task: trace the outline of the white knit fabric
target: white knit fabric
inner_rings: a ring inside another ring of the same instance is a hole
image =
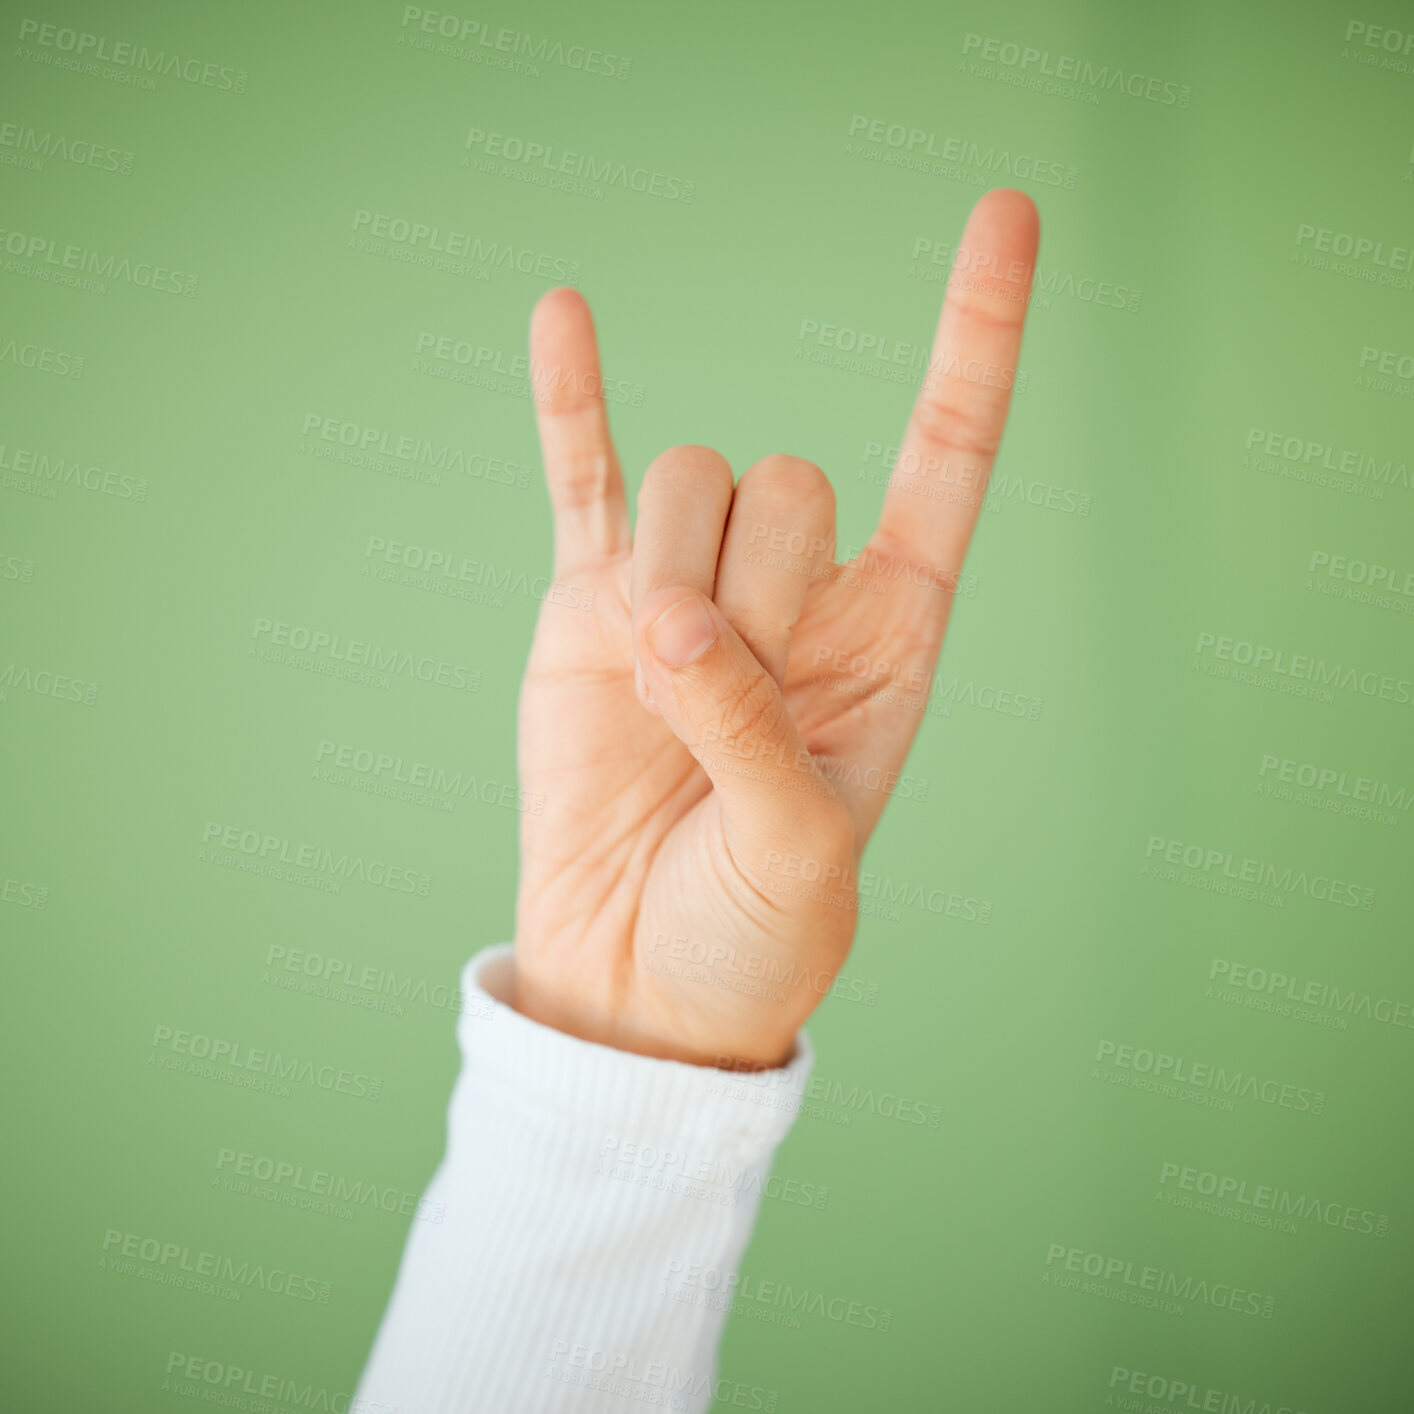
[[[813,1059],[803,1031],[788,1067],[752,1076],[634,1055],[574,1038],[531,1021],[507,1005],[513,973],[512,948],[503,944],[480,952],[464,969],[458,1033],[463,1063],[449,1104],[447,1149],[420,1210],[443,1221],[414,1220],[392,1295],[351,1409],[371,1414],[546,1414],[550,1411],[704,1410],[718,1392],[734,1402],[764,1407],[717,1375],[717,1350],[730,1297],[722,1275],[735,1271],[749,1237],[774,1151],[795,1118]]]

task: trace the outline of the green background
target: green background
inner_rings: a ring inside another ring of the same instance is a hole
[[[1411,246],[1414,69],[1346,39],[1351,22],[1400,27],[1400,7],[946,5],[815,8],[532,5],[456,15],[630,60],[622,79],[547,60],[523,73],[414,47],[399,5],[149,4],[6,10],[0,114],[50,153],[0,144],[0,229],[196,275],[190,299],[115,277],[96,290],[45,281],[4,245],[0,336],[80,378],[0,360],[5,468],[24,450],[49,460],[0,484],[0,723],[7,755],[3,848],[9,1117],[4,1405],[11,1409],[183,1411],[199,1401],[163,1385],[172,1351],[277,1374],[335,1394],[354,1388],[410,1222],[372,1207],[342,1218],[223,1188],[223,1148],[419,1194],[439,1156],[456,1055],[451,1011],[416,1000],[386,1012],[274,985],[266,956],[283,947],[451,986],[468,955],[511,934],[517,812],[467,795],[419,804],[324,779],[320,742],[367,748],[498,786],[514,783],[514,702],[537,602],[524,591],[467,603],[365,574],[370,536],[546,574],[549,522],[524,379],[467,387],[416,370],[420,332],[520,356],[533,300],[558,279],[492,265],[464,278],[352,247],[354,212],[381,211],[574,263],[598,319],[606,374],[644,390],[610,412],[631,489],[661,448],[704,441],[742,469],[777,449],[819,462],[838,492],[841,547],[863,543],[882,497],[868,444],[898,445],[911,387],[807,359],[806,319],[926,344],[947,266],[915,263],[916,241],[951,242],[986,185],[1020,185],[1042,211],[1041,279],[1007,437],[943,657],[943,677],[1040,700],[1034,718],[959,702],[927,720],[907,767],[929,794],[892,804],[864,862],[878,874],[991,902],[985,927],[906,907],[864,915],[847,973],[876,988],[876,1005],[828,1000],[810,1026],[823,1079],[940,1105],[936,1131],[843,1104],[848,1123],[802,1117],[779,1153],[778,1171],[829,1190],[823,1211],[765,1201],[745,1271],[892,1310],[887,1333],[807,1316],[796,1330],[733,1314],[723,1373],[779,1392],[780,1410],[1177,1408],[1115,1387],[1115,1367],[1313,1414],[1408,1409],[1411,1029],[1324,1004],[1305,1018],[1222,1001],[1208,979],[1216,958],[1403,1004],[1410,1001],[1411,705],[1346,688],[1319,700],[1203,671],[1203,633],[1403,679],[1412,676],[1407,592],[1366,604],[1307,568],[1322,552],[1409,571],[1411,381],[1361,382],[1361,349],[1412,353],[1410,288],[1302,263],[1301,225]],[[247,1288],[236,1301],[174,1289],[103,1262],[111,1231],[295,1269],[329,1285],[327,1305]],[[610,185],[588,197],[462,166],[470,126],[609,158],[695,184],[690,203]],[[224,866],[203,837],[212,822],[391,862],[433,878],[426,897],[346,881],[337,894]],[[160,1025],[379,1077],[377,1102],[302,1084],[278,1097],[163,1068]],[[403,677],[369,685],[261,657],[263,618],[374,642],[480,674],[475,693]],[[316,416],[453,446],[529,470],[523,487],[454,472],[435,485],[313,454],[303,427]],[[1323,1092],[1320,1115],[1246,1098],[1225,1109],[1133,1087],[1095,1058],[1109,1040]],[[1191,87],[1186,108],[1101,89],[1099,103],[1032,90],[968,66],[971,33]],[[1190,1300],[1175,1314],[1057,1284],[1056,1246],[1273,1296],[1270,1318]],[[246,72],[244,92],[166,76],[152,90],[45,62],[26,17]],[[1202,868],[1145,873],[1153,837],[1373,888],[1368,911],[1279,890],[1279,904],[1196,888]],[[1166,1162],[1386,1217],[1384,1236],[1305,1217],[1287,1232],[1180,1205]],[[1074,169],[1073,187],[1018,178],[976,154],[961,175],[911,171],[850,150],[857,114]],[[1373,820],[1261,792],[1267,756],[1389,783],[1395,799]],[[1394,463],[1389,480],[1337,471],[1320,484],[1248,455],[1254,429]],[[132,154],[127,173],[56,156],[59,138]],[[1088,278],[1141,295],[1133,310],[1084,297]],[[112,473],[118,492],[78,485],[56,462]],[[89,702],[54,695],[49,673],[98,685]]]

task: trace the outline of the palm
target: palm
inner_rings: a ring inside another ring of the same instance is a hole
[[[925,478],[964,458],[982,471],[971,503],[926,499],[891,488],[879,530],[860,557],[832,572],[828,548],[808,575],[794,572],[788,642],[757,644],[758,633],[726,535],[715,583],[666,566],[642,584],[644,560],[664,556],[658,512],[640,502],[641,546],[630,541],[621,482],[599,399],[584,391],[598,376],[592,328],[581,300],[567,292],[547,298],[533,335],[532,362],[563,374],[537,389],[542,439],[556,513],[556,578],[575,590],[570,603],[547,601],[541,610],[520,699],[520,785],[545,804],[523,818],[517,937],[518,1005],[553,1024],[633,1049],[703,1061],[727,1054],[766,1061],[809,1013],[844,960],[853,931],[853,870],[910,747],[947,620],[950,597],[1006,411],[1007,396],[946,374],[924,386],[902,451]],[[768,789],[746,797],[746,767],[726,771],[666,700],[650,704],[635,677],[641,602],[654,583],[698,587],[755,653],[750,670],[780,683],[781,716],[804,770],[777,770]],[[1014,367],[1020,338],[1013,286],[990,306],[987,294],[948,297],[937,342]],[[1034,257],[1034,221],[1029,202],[1010,192],[976,236]],[[773,866],[799,856],[837,860],[826,891],[788,884]],[[826,833],[796,830],[796,816],[830,815]],[[773,812],[764,829],[743,817]]]
[[[635,692],[628,566],[622,559],[578,587],[595,591],[593,625],[578,622],[584,610],[547,613],[538,627],[521,697],[520,772],[523,789],[545,802],[539,814],[526,816],[521,922],[536,928],[541,917],[574,920],[555,964],[582,992],[600,989],[628,953],[650,965],[697,955],[703,935],[735,938],[741,958],[775,944],[773,975],[788,971],[772,931],[773,911],[749,890],[732,891],[700,866],[721,852],[720,805],[707,774],[660,717],[646,710]],[[882,710],[863,693],[857,676],[816,665],[819,647],[852,660],[893,663],[894,644],[912,643],[877,597],[842,580],[812,589],[792,644],[785,696],[806,746],[832,766],[888,757],[891,770],[901,763],[913,727],[903,711]],[[661,968],[650,972],[661,1008],[683,1027],[701,991]],[[858,793],[860,826],[865,828],[880,813],[888,795],[877,787]],[[767,1001],[778,1006],[781,989],[763,980]]]

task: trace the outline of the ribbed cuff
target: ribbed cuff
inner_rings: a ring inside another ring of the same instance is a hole
[[[815,1056],[805,1030],[798,1032],[792,1060],[783,1068],[756,1072],[734,1072],[634,1054],[580,1039],[533,1021],[509,1005],[513,980],[513,944],[485,948],[464,966],[461,985],[468,1002],[459,1018],[458,1033],[466,1070],[477,1076],[479,1084],[493,1084],[511,1093],[524,1112],[553,1111],[565,1126],[628,1134],[679,1152],[705,1151],[745,1162],[769,1155],[791,1127],[804,1095]]]

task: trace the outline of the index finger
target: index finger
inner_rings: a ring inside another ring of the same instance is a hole
[[[1021,191],[1001,187],[986,194],[973,206],[955,255],[929,364],[899,452],[871,548],[929,568],[941,584],[955,584],[985,491],[987,479],[1001,440],[1012,393],[1039,237],[1039,217],[1033,202]]]
[[[603,386],[593,320],[586,300],[572,287],[558,287],[541,297],[532,315],[530,337],[530,369],[540,443],[554,516],[556,575],[597,566],[629,551],[631,539],[624,486],[605,411]]]

